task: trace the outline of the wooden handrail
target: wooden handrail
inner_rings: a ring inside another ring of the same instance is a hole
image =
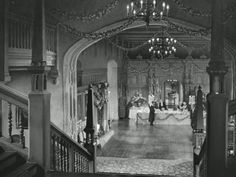
[[[236,99],[229,101],[228,111],[228,115],[231,116],[236,114]]]
[[[8,86],[1,83],[0,84],[0,98],[4,100],[9,102],[10,103],[20,107],[26,110],[28,110],[28,97],[22,93],[17,90],[14,89]]]
[[[205,153],[206,153],[206,138],[205,138],[203,143],[201,147],[200,153],[199,154],[195,154],[194,152],[195,164],[195,165],[199,165],[199,164],[203,158]]]

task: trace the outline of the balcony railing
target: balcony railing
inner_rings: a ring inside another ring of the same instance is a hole
[[[8,50],[9,66],[17,67],[22,66],[30,66],[31,64],[31,59],[32,55],[31,51],[32,47],[33,27],[33,23],[31,19],[28,19],[24,17],[20,17],[13,14],[9,14],[8,21]],[[57,31],[56,27],[48,25],[47,24],[45,32],[46,38],[46,61],[47,65],[52,66],[56,65],[55,64],[56,57],[57,35]]]

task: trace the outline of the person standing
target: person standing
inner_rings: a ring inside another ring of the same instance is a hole
[[[152,102],[149,107],[150,111],[149,116],[149,121],[151,126],[152,126],[155,118],[155,110],[153,102]]]

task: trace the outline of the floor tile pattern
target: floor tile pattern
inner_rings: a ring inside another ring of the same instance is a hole
[[[157,125],[151,126],[148,124],[137,124],[132,120],[126,120],[128,119],[115,122],[112,123],[112,128],[115,132],[113,136],[102,149],[98,149],[97,166],[98,172],[126,173],[139,174],[174,175],[172,176],[187,177],[192,177],[193,168],[192,165],[192,133],[190,125]]]
[[[126,158],[106,157],[98,157],[97,160],[97,171],[100,172],[120,173],[141,174],[148,174],[161,175],[165,175],[179,177],[191,177],[194,175],[192,174],[193,170],[192,161],[188,159],[171,160],[159,159],[138,159]]]

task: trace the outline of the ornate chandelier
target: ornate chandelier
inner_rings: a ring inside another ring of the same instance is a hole
[[[135,17],[143,19],[146,23],[147,27],[148,26],[151,20],[162,20],[167,17],[168,17],[170,7],[169,4],[166,3],[161,1],[162,0],[131,0],[130,4],[127,5],[127,16],[130,17],[134,16]]]
[[[160,37],[153,37],[152,39],[148,40],[149,47],[149,51],[152,55],[154,57],[159,59],[163,59],[176,52],[176,49],[174,45],[177,43],[177,40],[174,39],[170,37],[165,37],[162,33],[162,36]]]

